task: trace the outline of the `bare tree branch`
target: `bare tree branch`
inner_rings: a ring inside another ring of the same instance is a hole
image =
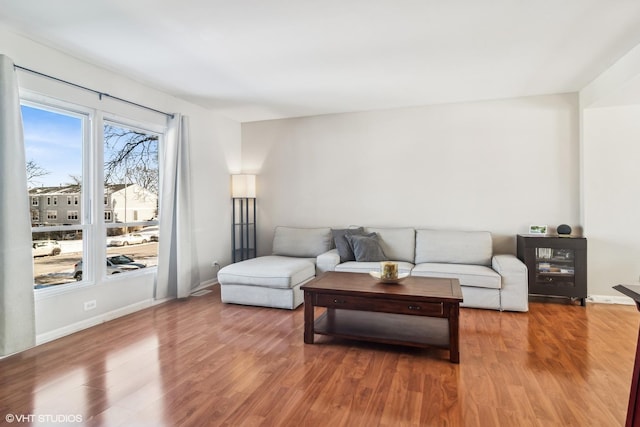
[[[47,175],[51,173],[38,165],[34,160],[30,160],[26,162],[27,182],[33,185],[37,183],[34,178],[36,178]]]
[[[105,151],[105,160],[104,171],[106,184],[128,183],[135,183],[157,194],[159,189],[158,169],[158,136],[110,125],[105,125],[104,131]]]
[[[77,191],[80,191],[80,188],[82,184],[82,177],[79,175],[69,174],[69,178],[72,180],[64,185],[73,186],[77,187]]]

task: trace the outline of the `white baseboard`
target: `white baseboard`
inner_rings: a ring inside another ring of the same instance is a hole
[[[631,305],[635,305],[635,302],[631,298],[624,296],[595,295],[592,295],[587,298],[588,303],[589,302],[595,303],[614,304]]]
[[[197,291],[204,288],[218,284],[219,284],[218,280],[215,278],[205,281],[200,283],[200,284],[197,288],[193,289],[193,292]]]
[[[218,281],[215,279],[210,279],[210,280],[203,282],[202,282],[195,288],[191,290],[190,294],[194,294],[193,293],[211,286],[218,284]],[[152,306],[153,304],[153,306],[161,304],[170,300],[174,299],[174,297],[169,297],[167,298],[153,300]]]
[[[74,333],[108,321],[120,317],[127,315],[146,308],[150,307],[156,303],[153,299],[148,299],[112,311],[59,328],[36,336],[36,346]]]

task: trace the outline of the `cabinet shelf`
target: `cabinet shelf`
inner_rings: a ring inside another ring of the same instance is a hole
[[[574,277],[575,275],[574,273],[554,272],[539,271],[536,273],[540,276],[565,277]]]
[[[583,307],[587,296],[586,269],[586,256],[587,242],[585,238],[579,237],[568,237],[525,235],[517,235],[517,255],[528,267],[529,295],[562,296],[580,300]]]

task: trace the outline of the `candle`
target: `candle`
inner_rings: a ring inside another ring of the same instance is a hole
[[[385,261],[380,263],[381,274],[380,274],[382,279],[398,279],[398,263]]]

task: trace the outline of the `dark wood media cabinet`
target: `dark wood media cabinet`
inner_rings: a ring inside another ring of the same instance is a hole
[[[528,271],[528,278],[529,294],[535,295],[568,297],[579,301],[583,307],[587,296],[587,240],[583,237],[569,237],[534,235],[517,235],[517,257],[526,264]]]

